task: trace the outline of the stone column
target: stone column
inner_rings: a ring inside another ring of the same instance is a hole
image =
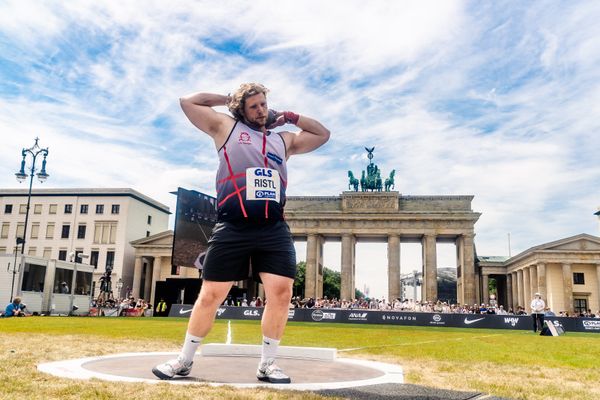
[[[568,311],[570,315],[574,312],[573,297],[573,278],[571,264],[564,263],[562,264],[563,278],[563,282],[564,280],[563,287],[564,292],[563,295],[564,303],[564,307],[565,311]]]
[[[354,283],[354,252],[355,242],[353,236],[350,234],[343,234],[341,241],[341,281],[340,298],[351,301],[354,297],[355,290]]]
[[[140,291],[142,271],[142,257],[139,256],[135,258],[135,259],[133,279],[132,292],[132,296],[136,299],[140,297]]]
[[[525,307],[524,300],[524,291],[523,286],[524,288],[523,279],[523,270],[518,270],[517,273],[517,284],[518,302],[517,306],[521,306]]]
[[[513,272],[510,274],[512,278],[513,291],[512,289],[512,303],[513,311],[516,311],[516,306],[517,306],[519,302],[518,289],[518,277],[516,272]]]
[[[400,239],[398,235],[390,235],[388,238],[388,246],[387,250],[388,254],[388,300],[391,304],[396,298],[401,298],[400,271]]]
[[[537,287],[538,285],[537,291],[541,294],[542,300],[543,298],[546,303],[548,302],[547,296],[546,281],[546,267],[545,263],[538,263],[537,266]],[[549,304],[546,305],[549,307]]]
[[[458,236],[455,241],[456,247],[456,254],[457,276],[457,304],[466,304],[464,293],[463,273],[464,269],[463,239],[462,236]]]
[[[436,236],[432,234],[425,234],[422,243],[424,272],[423,270],[424,281],[423,284],[424,296],[424,300],[429,301],[437,301],[437,266],[436,243]]]
[[[597,282],[598,292],[598,310],[600,310],[600,263],[596,265]]]
[[[155,304],[155,300],[156,284],[159,279],[160,281],[161,271],[162,257],[155,257],[152,266],[152,276],[150,292],[150,304],[152,304],[154,309]]]
[[[146,301],[150,299],[152,283],[153,268],[152,267],[154,261],[150,262],[150,260],[146,259],[145,276],[145,285],[143,297]]]
[[[483,297],[482,299],[483,303],[488,304],[490,299],[489,294],[489,276],[487,273],[483,273],[482,276],[482,291]]]
[[[529,268],[527,267],[523,269],[523,290],[524,302],[523,306],[524,306],[527,313],[529,314],[531,310],[530,309],[530,303],[533,297],[530,291],[530,277]]]
[[[317,272],[317,234],[309,234],[307,237],[306,272],[305,273],[305,298],[316,298],[316,286],[317,282],[316,278]]]
[[[468,304],[472,304],[476,303],[475,278],[474,253],[474,234],[463,234],[463,268],[462,272],[463,276],[464,293],[465,297],[464,301]]]
[[[324,237],[318,235],[317,240],[317,288],[316,286],[317,292],[317,296],[321,299],[323,296],[323,267],[324,269],[323,260]]]
[[[357,238],[353,237],[352,256],[352,287],[354,288],[358,287],[356,285],[356,249],[355,245],[356,243],[356,239]],[[355,289],[352,293],[352,298],[355,298]]]
[[[530,291],[532,299],[533,299],[535,293],[538,292],[538,285],[537,270],[537,266],[533,266],[529,268],[530,278]]]
[[[505,309],[507,312],[509,308],[513,308],[513,291],[512,278],[512,274],[508,273],[506,275],[506,286],[507,300],[507,304],[505,305]]]
[[[322,258],[323,240],[318,234],[309,234],[307,238],[307,251],[306,264],[305,287],[305,297],[317,298],[322,297],[323,289],[323,271]]]

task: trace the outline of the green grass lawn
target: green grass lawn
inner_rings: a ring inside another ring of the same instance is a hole
[[[327,347],[338,348],[338,356],[364,358],[403,365],[406,382],[441,388],[484,392],[511,398],[544,399],[587,399],[600,398],[600,334],[570,333],[560,337],[543,337],[524,331],[371,325],[296,323],[290,322],[281,345]],[[132,351],[178,351],[187,326],[187,319],[161,318],[123,318],[33,317],[0,320],[1,355],[0,360],[0,399],[56,398],[153,399],[177,398],[296,398],[306,400],[320,396],[264,390],[238,390],[201,387],[190,389],[174,388],[170,385],[118,384],[127,389],[115,391],[113,384],[97,381],[84,383],[55,378],[38,373],[35,367],[40,362]],[[231,321],[233,343],[258,344],[261,338],[259,321]],[[224,343],[227,335],[227,321],[218,320],[205,342]],[[23,369],[30,384],[15,388],[5,382],[15,369]]]

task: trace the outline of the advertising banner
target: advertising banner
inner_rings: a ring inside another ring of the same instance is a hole
[[[357,309],[353,310],[341,309],[316,309],[296,308],[289,310],[288,321],[313,322],[319,323],[328,322],[362,324],[381,324],[415,326],[428,326],[466,328],[506,329],[525,330],[533,329],[531,316],[472,314],[456,314],[401,312]],[[559,317],[546,317],[545,320],[563,328],[567,332],[589,332],[600,333],[600,319]],[[227,319],[260,320],[264,308],[220,306],[217,312],[216,319]],[[172,304],[169,317],[188,317],[192,309],[191,305]]]

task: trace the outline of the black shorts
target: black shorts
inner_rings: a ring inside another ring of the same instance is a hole
[[[244,280],[252,277],[260,283],[259,272],[265,272],[287,277],[294,279],[296,274],[296,255],[292,236],[286,221],[279,221],[270,224],[259,224],[243,222],[239,223],[231,222],[220,222],[215,225],[211,236],[203,265],[203,279],[210,281],[226,282]]]

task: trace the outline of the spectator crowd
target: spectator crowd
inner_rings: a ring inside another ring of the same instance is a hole
[[[302,298],[298,296],[291,297],[290,308],[314,308],[337,309],[363,309],[387,311],[412,312],[448,313],[471,314],[519,315],[530,315],[522,305],[514,308],[507,308],[502,305],[484,303],[468,305],[453,304],[439,300],[435,302],[429,301],[415,301],[411,299],[399,299],[389,302],[384,299],[368,298],[355,299],[351,301],[334,298],[330,299],[326,296],[322,298]],[[600,310],[594,313],[590,310],[570,313],[566,311],[560,311],[557,315],[548,306],[544,310],[544,316],[600,318]],[[229,297],[222,304],[232,306],[241,306],[260,307],[267,301],[255,296],[251,301],[244,299],[235,300]]]

